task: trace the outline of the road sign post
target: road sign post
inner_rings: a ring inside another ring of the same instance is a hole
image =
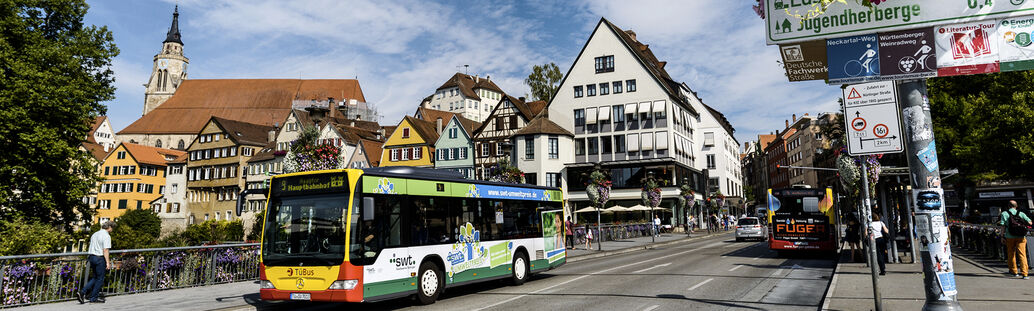
[[[946,223],[942,188],[927,90],[925,79],[901,82],[898,88],[899,98],[903,105],[902,113],[905,126],[905,136],[908,140],[906,157],[908,161],[913,192],[912,196],[916,221],[915,231],[919,237],[926,298],[923,310],[963,310],[957,301],[953,264]]]
[[[894,82],[890,81],[851,85],[844,88],[844,109],[847,133],[847,146],[849,154],[856,156],[861,155],[891,153],[897,153],[903,151],[903,146],[898,115],[897,100]]]

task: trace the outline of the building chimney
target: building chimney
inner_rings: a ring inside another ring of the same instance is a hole
[[[361,115],[360,114],[356,114],[354,120],[362,120],[361,117]]]
[[[479,81],[479,75],[476,74],[475,77],[475,83],[478,83]]]
[[[634,41],[638,42],[637,39],[636,34],[633,30],[630,29],[625,31],[625,33]]]
[[[797,121],[796,114],[792,114],[792,118],[793,122],[796,122]]]
[[[666,61],[661,61],[659,62],[658,63],[658,67],[661,69],[663,69],[667,63]]]
[[[804,116],[809,116],[809,113],[805,112],[807,113],[804,113]]]
[[[789,120],[784,120],[785,124],[785,128],[789,128]]]
[[[526,98],[522,96],[517,98],[519,99],[519,101],[523,102],[521,103],[526,102]]]
[[[278,127],[278,122],[276,123],[274,123],[274,127],[268,133],[267,142],[270,142],[275,141]]]
[[[436,130],[439,135],[442,133],[442,117],[441,119],[440,117],[436,119]]]

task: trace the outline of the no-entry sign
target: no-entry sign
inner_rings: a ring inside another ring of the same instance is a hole
[[[892,153],[898,153],[903,151],[903,147],[900,122],[898,117],[899,113],[897,102],[896,89],[893,81],[871,83],[851,85],[844,89],[844,104],[845,118],[847,132],[848,152],[852,156],[873,154]]]

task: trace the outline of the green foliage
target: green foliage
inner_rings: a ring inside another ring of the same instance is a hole
[[[177,229],[168,234],[168,235],[159,239],[157,243],[160,247],[174,247],[191,246],[190,242],[185,236],[181,230]]]
[[[1034,73],[1027,71],[937,78],[929,79],[929,92],[931,99],[931,110],[940,166],[944,168],[956,168],[971,182],[1018,179],[1034,180]]]
[[[520,184],[525,182],[525,175],[521,170],[514,166],[512,166],[506,158],[500,160],[492,170],[492,174],[488,179],[492,181]]]
[[[117,224],[113,230],[112,235],[112,247],[115,249],[133,249],[155,247],[161,246],[159,240],[161,229],[161,220],[155,211],[143,209],[138,210],[134,209],[126,212],[121,216],[117,218]]]
[[[0,221],[0,236],[4,236],[0,241],[0,256],[30,254],[38,254],[59,252],[65,246],[69,243],[70,235],[61,230],[54,225],[42,223],[37,221],[25,221],[16,218],[9,221]]]
[[[536,100],[550,101],[559,87],[558,83],[562,80],[563,76],[556,64],[552,62],[548,64],[538,65],[533,66],[532,72],[525,80],[525,84],[527,84],[531,90],[533,99]]]
[[[32,223],[39,222],[59,226],[66,232],[72,232],[73,225],[81,219],[89,220],[93,211],[81,200],[99,180],[90,155],[78,149],[90,129],[93,118],[107,112],[101,102],[114,99],[113,73],[110,69],[112,58],[118,54],[111,32],[105,27],[84,25],[83,20],[88,7],[84,0],[47,1],[7,0],[0,3],[0,118],[4,125],[0,127],[0,193],[0,203],[5,212],[0,214],[2,220],[20,219]]]
[[[261,213],[256,213],[255,218],[250,231],[247,236],[247,241],[256,241],[260,240],[263,226],[264,216],[264,212],[259,212]]]
[[[232,221],[224,221],[210,220],[199,224],[189,225],[182,234],[183,238],[187,241],[189,245],[216,244],[226,241],[241,241],[244,237],[243,224],[239,219]]]

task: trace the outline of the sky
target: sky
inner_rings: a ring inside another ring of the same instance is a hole
[[[763,22],[750,8],[754,1],[623,1],[619,0],[437,1],[309,0],[303,1],[253,0],[91,0],[85,23],[109,28],[121,53],[112,61],[116,87],[115,100],[106,103],[113,128],[120,131],[141,116],[145,84],[171,22],[173,8],[178,2],[185,56],[189,58],[188,79],[250,78],[358,79],[367,101],[377,106],[383,116],[382,124],[396,124],[404,115],[413,113],[421,100],[458,71],[490,77],[507,93],[518,97],[531,92],[523,82],[534,65],[555,62],[565,74],[602,16],[624,30],[635,30],[638,40],[649,45],[673,79],[687,83],[705,103],[724,113],[736,130],[735,135],[741,146],[763,134],[783,129],[785,120],[797,115],[837,111],[840,89],[818,81],[789,83],[779,62],[778,47],[765,45]]]

